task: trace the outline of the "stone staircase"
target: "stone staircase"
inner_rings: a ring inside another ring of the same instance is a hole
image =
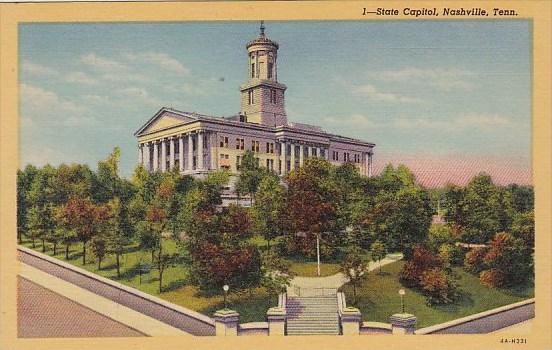
[[[337,295],[321,296],[302,297],[296,296],[287,298],[287,335],[336,335],[340,334],[337,300]]]

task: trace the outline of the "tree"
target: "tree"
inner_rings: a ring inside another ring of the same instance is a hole
[[[174,266],[177,262],[179,258],[179,255],[175,253],[173,254],[160,253],[157,257],[156,265],[158,270],[159,276],[159,293],[162,293],[163,289],[163,275],[165,271],[168,267]]]
[[[27,195],[26,202],[31,204],[30,208],[27,208],[27,220],[26,224],[28,231],[33,243],[33,249],[35,246],[35,241],[37,238],[42,240],[42,251],[45,252],[45,245],[46,239],[51,233],[55,226],[54,216],[54,212],[52,179],[55,177],[55,168],[47,165],[37,173],[34,177]]]
[[[361,249],[353,246],[354,247],[350,247],[344,259],[341,264],[341,271],[345,274],[353,288],[353,298],[355,304],[357,302],[356,289],[359,284],[366,278],[366,272],[368,265],[366,258]]]
[[[308,238],[316,237],[317,243],[317,251],[319,251],[319,240],[322,232],[332,232],[339,235],[338,216],[338,209],[335,200],[338,196],[339,191],[334,182],[329,179],[329,175],[331,170],[331,165],[325,160],[317,158],[309,158],[302,167],[290,174],[287,178],[288,189],[287,194],[287,207],[286,209],[290,216],[290,220],[291,228],[293,233],[302,232],[306,234]],[[320,274],[320,270],[318,266],[318,274]]]
[[[489,245],[489,248],[483,260],[488,270],[497,270],[504,277],[499,280],[507,286],[522,284],[533,277],[533,268],[532,249],[526,245],[522,239],[514,237],[510,234],[502,232],[497,233]],[[499,287],[502,285],[495,285]]]
[[[474,248],[467,253],[466,254],[464,262],[464,269],[469,272],[478,274],[485,269],[485,265],[483,259],[487,253],[488,249],[484,247],[478,247]]]
[[[534,215],[534,211],[530,211],[526,212],[515,214],[512,225],[511,230],[514,237],[521,238],[525,243],[529,247],[534,248],[535,240],[535,230]]]
[[[22,239],[22,235],[27,232],[27,212],[32,205],[32,204],[28,199],[28,194],[29,192],[35,177],[39,172],[37,168],[31,165],[27,165],[23,170],[18,170],[17,173],[17,232],[18,242],[21,243]]]
[[[74,229],[78,240],[82,243],[82,264],[86,265],[86,247],[89,241],[102,230],[102,224],[104,226],[109,217],[109,209],[105,206],[93,204],[88,198],[82,198],[74,197],[69,200],[65,206],[63,206],[60,216],[61,216],[63,224],[67,229]]]
[[[132,225],[128,209],[126,203],[122,201],[117,197],[110,201],[108,205],[111,211],[108,225],[109,227],[106,236],[107,252],[115,254],[116,260],[117,277],[120,277],[120,259],[124,252],[126,247],[130,244],[135,232],[134,226]]]
[[[240,166],[240,172],[238,180],[236,184],[236,189],[238,193],[250,194],[251,203],[252,205],[254,200],[255,194],[259,185],[263,178],[267,174],[267,170],[259,166],[258,160],[255,157],[254,152],[247,150],[243,156]]]
[[[121,188],[121,180],[118,174],[119,170],[119,164],[121,152],[119,147],[115,147],[110,155],[104,160],[99,161],[96,175],[93,179],[92,184],[92,197],[95,202],[100,203],[106,203],[111,199],[120,194]]]
[[[370,255],[373,261],[377,261],[379,264],[379,271],[381,275],[382,271],[381,260],[385,258],[387,251],[385,246],[380,240],[376,240],[370,247]]]
[[[413,248],[412,258],[404,264],[403,268],[400,274],[400,280],[406,287],[414,287],[419,286],[423,273],[428,270],[436,267],[440,267],[440,262],[430,250],[426,246],[420,244]]]
[[[260,182],[252,212],[255,223],[255,232],[263,236],[267,242],[267,248],[270,249],[270,244],[271,240],[283,234],[285,230],[284,207],[285,203],[284,201],[285,189],[280,185],[277,177],[273,176],[267,176]]]
[[[262,275],[261,284],[267,291],[270,296],[276,295],[285,292],[291,281],[293,274],[290,270],[290,263],[286,261],[272,251],[268,250],[261,254],[261,273]]]
[[[106,240],[104,236],[102,235],[96,235],[91,239],[92,252],[97,259],[98,263],[98,270],[101,270],[101,263],[103,259],[106,255],[107,253]]]

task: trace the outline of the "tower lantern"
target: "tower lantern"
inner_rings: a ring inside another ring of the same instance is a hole
[[[248,81],[240,87],[241,93],[241,114],[245,116],[248,122],[277,126],[287,124],[287,119],[284,106],[284,93],[286,89],[285,85],[278,82],[277,75],[277,54],[279,46],[277,42],[271,40],[266,36],[265,31],[264,21],[261,21],[260,30],[258,37],[246,44],[248,55]]]

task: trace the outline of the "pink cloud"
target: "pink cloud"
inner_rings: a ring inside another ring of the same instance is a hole
[[[527,158],[514,156],[510,157],[476,156],[457,155],[453,154],[445,155],[431,155],[433,156],[410,154],[382,154],[374,160],[374,173],[378,175],[389,162],[395,165],[403,164],[409,167],[416,176],[417,181],[424,186],[432,188],[441,187],[450,182],[459,185],[464,185],[468,183],[472,177],[481,172],[489,173],[496,184],[505,185],[512,183],[523,184],[532,184],[532,174],[530,162]]]

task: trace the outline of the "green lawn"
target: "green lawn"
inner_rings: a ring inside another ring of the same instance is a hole
[[[184,263],[168,268],[163,275],[163,282],[164,292],[159,295],[159,284],[158,271],[154,269],[143,273],[140,281],[139,261],[151,265],[151,253],[140,251],[137,246],[130,247],[121,260],[121,277],[118,278],[116,272],[115,257],[110,255],[102,263],[102,270],[97,270],[97,262],[93,261],[87,251],[87,264],[82,266],[82,244],[74,244],[70,250],[69,260],[64,260],[64,246],[59,247],[55,257],[76,266],[163,299],[178,305],[197,311],[206,315],[211,316],[216,310],[224,308],[224,304],[222,295],[210,296],[199,295],[197,288],[188,284],[188,271]],[[246,291],[239,294],[230,293],[228,298],[230,307],[240,313],[240,322],[246,322],[265,321],[268,308],[277,305],[277,298],[268,296],[264,288],[257,288],[250,292]],[[177,250],[176,242],[166,238],[163,243],[164,252],[171,253]],[[53,252],[51,245],[47,244],[46,254],[51,256]],[[37,241],[35,250],[42,252],[42,247],[40,241]],[[23,246],[31,248],[31,242],[23,242]]]
[[[414,314],[418,318],[417,327],[420,328],[452,320],[530,298],[534,296],[534,289],[533,285],[521,287],[516,290],[493,289],[482,286],[479,282],[478,277],[465,272],[460,268],[453,268],[459,276],[458,284],[461,291],[461,298],[453,304],[431,307],[426,304],[425,296],[415,290],[404,287],[400,284],[398,276],[404,262],[399,261],[383,267],[383,275],[377,274],[377,270],[369,273],[368,277],[357,290],[358,302],[356,306],[361,310],[364,321],[389,322],[389,316],[400,311],[401,307],[398,290],[402,288],[406,290],[405,301],[406,312]],[[342,288],[346,294],[348,303],[352,304],[353,294],[352,286],[347,285]]]
[[[308,259],[296,257],[289,257],[285,259],[291,263],[290,270],[298,276],[307,277],[317,277],[317,262],[308,260]],[[332,262],[323,262],[322,260],[321,264],[321,277],[333,275],[340,271],[340,265],[336,263]]]

